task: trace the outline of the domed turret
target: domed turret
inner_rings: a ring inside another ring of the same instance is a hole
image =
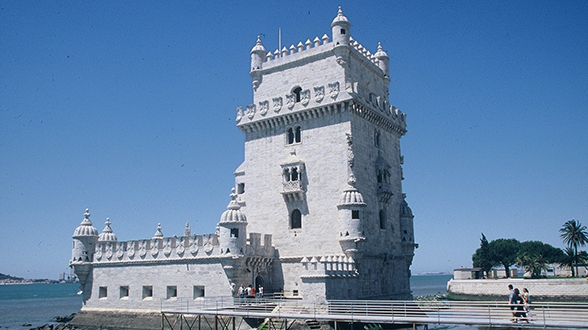
[[[350,24],[347,18],[343,14],[341,7],[339,5],[338,14],[334,19],[331,24],[332,32],[332,39],[335,45],[349,45],[350,28]]]
[[[389,79],[389,58],[386,52],[383,51],[382,47],[380,42],[379,41],[377,51],[374,55],[378,60],[378,65],[383,72],[385,76],[385,77]]]
[[[341,195],[339,204],[337,205],[339,213],[339,242],[343,250],[346,255],[355,259],[359,257],[360,255],[358,243],[364,240],[362,229],[362,220],[365,216],[365,209],[367,205],[364,201],[362,195],[355,187],[355,177],[351,174],[348,180],[348,185]]]
[[[89,209],[85,209],[84,218],[80,225],[76,228],[72,237],[74,242],[72,253],[72,262],[92,262],[93,260],[94,249],[98,239],[98,230],[91,223]]]
[[[110,228],[111,223],[108,217],[105,222],[105,226],[102,233],[98,236],[98,241],[117,241],[117,236],[112,232],[114,231]]]
[[[247,220],[245,214],[242,212],[241,207],[236,200],[237,196],[233,187],[231,195],[231,202],[228,204],[227,209],[221,216],[220,222],[218,224],[220,246],[222,253],[237,255],[241,255],[244,254],[246,243],[246,232]]]
[[[261,42],[260,36],[258,34],[256,45],[252,49],[250,53],[251,57],[251,69],[250,74],[253,80],[252,84],[254,89],[257,89],[261,82],[261,75],[258,71],[262,69],[263,63],[266,58],[267,52]]]

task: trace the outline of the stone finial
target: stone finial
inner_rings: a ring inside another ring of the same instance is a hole
[[[161,229],[162,229],[161,225],[162,224],[158,223],[157,230],[153,238],[154,239],[162,239],[164,236]]]
[[[189,237],[191,234],[191,230],[189,226],[189,222],[187,220],[186,223],[184,232],[184,236]]]

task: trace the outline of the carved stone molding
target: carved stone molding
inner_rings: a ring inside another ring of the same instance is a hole
[[[281,110],[283,102],[282,99],[282,97],[276,97],[272,99],[273,101],[273,108],[274,112],[278,113]]]
[[[300,92],[300,99],[301,103],[305,106],[308,105],[308,104],[310,100],[310,90],[307,89]]]
[[[292,93],[286,95],[286,103],[289,110],[293,109],[296,102],[296,94]]]
[[[240,122],[240,121],[244,115],[243,107],[240,106],[236,108],[237,115],[236,116],[236,121],[239,122]]]
[[[319,87],[314,87],[315,99],[316,102],[319,103],[324,99],[324,90],[325,90],[324,86],[317,86]]]
[[[339,82],[333,82],[335,83],[330,83],[328,84],[329,90],[329,94],[332,99],[336,99],[338,95],[340,90],[340,86]]]
[[[251,105],[247,105],[247,115],[249,119],[253,119],[254,115],[255,117],[256,108],[255,104],[249,104]]]
[[[266,101],[259,102],[259,105],[260,113],[263,117],[264,116],[266,115],[269,109],[269,101],[266,100]]]

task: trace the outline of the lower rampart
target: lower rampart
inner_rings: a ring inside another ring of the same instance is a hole
[[[525,279],[517,278],[515,279],[509,279],[449,280],[447,287],[447,295],[449,299],[462,300],[508,300],[508,285],[512,284],[514,288],[518,288],[522,292],[523,287],[529,290],[531,301],[588,301],[588,280],[583,278],[577,279]]]

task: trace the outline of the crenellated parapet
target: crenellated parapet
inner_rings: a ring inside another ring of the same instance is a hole
[[[216,234],[205,234],[203,235],[197,235],[177,237],[178,236],[138,240],[124,241],[109,241],[97,242],[93,263],[95,265],[115,263],[130,263],[176,261],[192,259],[204,259],[214,257],[223,257],[229,254],[222,250],[219,238]],[[271,235],[264,235],[263,243],[261,240],[261,234],[255,233],[250,233],[250,239],[251,243],[246,246],[244,255],[256,255],[269,256],[273,257],[274,252],[274,248],[271,244]]]
[[[299,261],[303,270],[301,278],[315,278],[338,277],[354,277],[358,275],[356,264],[354,259],[345,255],[324,255],[320,256],[305,256]]]

